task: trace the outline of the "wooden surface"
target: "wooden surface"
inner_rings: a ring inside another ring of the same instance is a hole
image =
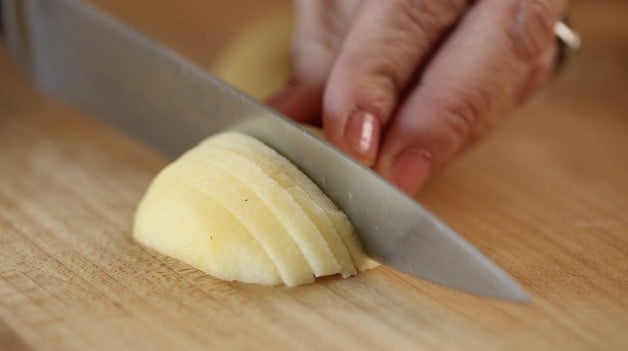
[[[518,305],[474,297],[427,283],[382,267],[352,279],[327,278],[315,284],[294,289],[261,287],[218,281],[178,262],[142,248],[132,242],[130,232],[135,206],[151,178],[167,161],[82,112],[51,100],[32,89],[10,62],[4,48],[0,49],[0,350],[104,350],[297,349],[586,350],[628,350],[628,79],[628,25],[625,20],[628,4],[624,1],[581,1],[574,4],[574,14],[583,35],[585,49],[556,83],[499,130],[493,137],[439,174],[418,198],[514,276],[535,296],[532,305]],[[101,0],[107,10],[205,66],[229,40],[229,34],[262,10],[260,3],[240,0],[212,4],[199,0],[186,2]]]

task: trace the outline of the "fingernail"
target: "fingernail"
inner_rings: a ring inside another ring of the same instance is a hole
[[[400,153],[397,157],[394,162],[391,176],[391,180],[403,191],[408,194],[412,195],[417,192],[428,179],[431,169],[431,163],[432,155],[425,150],[417,148],[410,148]]]
[[[349,117],[345,128],[344,137],[347,142],[358,156],[360,161],[370,166],[374,163],[377,156],[381,129],[381,125],[379,119],[369,112],[359,111]]]

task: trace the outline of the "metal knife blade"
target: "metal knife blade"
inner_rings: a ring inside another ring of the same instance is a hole
[[[236,129],[258,138],[288,158],[319,185],[326,194],[349,216],[370,256],[401,271],[447,286],[490,297],[518,301],[528,301],[528,294],[502,270],[451,229],[417,203],[373,172],[354,161],[329,144],[311,135],[300,126],[216,79],[208,73],[176,54],[130,29],[111,17],[82,1],[72,0],[2,0],[6,40],[12,55],[42,89],[62,100],[80,106],[173,158],[211,134],[227,129]]]

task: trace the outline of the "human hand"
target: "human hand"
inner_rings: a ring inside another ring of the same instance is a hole
[[[543,86],[551,76],[557,52],[553,29],[566,7],[565,0],[329,0],[296,0],[297,26],[293,46],[292,78],[285,87],[269,100],[270,105],[299,122],[318,124],[322,122],[326,138],[357,159],[388,178],[405,192],[411,194],[420,189],[434,171],[440,168],[459,152],[478,140],[510,112]]]

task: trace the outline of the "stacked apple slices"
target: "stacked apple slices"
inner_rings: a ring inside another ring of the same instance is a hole
[[[313,282],[315,277],[337,274],[347,277],[375,266],[375,262],[366,257],[348,219],[307,176],[285,158],[258,140],[240,133],[227,132],[211,137],[186,153],[162,171],[152,182],[136,213],[133,237],[139,242],[160,252],[178,259],[220,279],[272,285],[282,283],[292,286]]]

